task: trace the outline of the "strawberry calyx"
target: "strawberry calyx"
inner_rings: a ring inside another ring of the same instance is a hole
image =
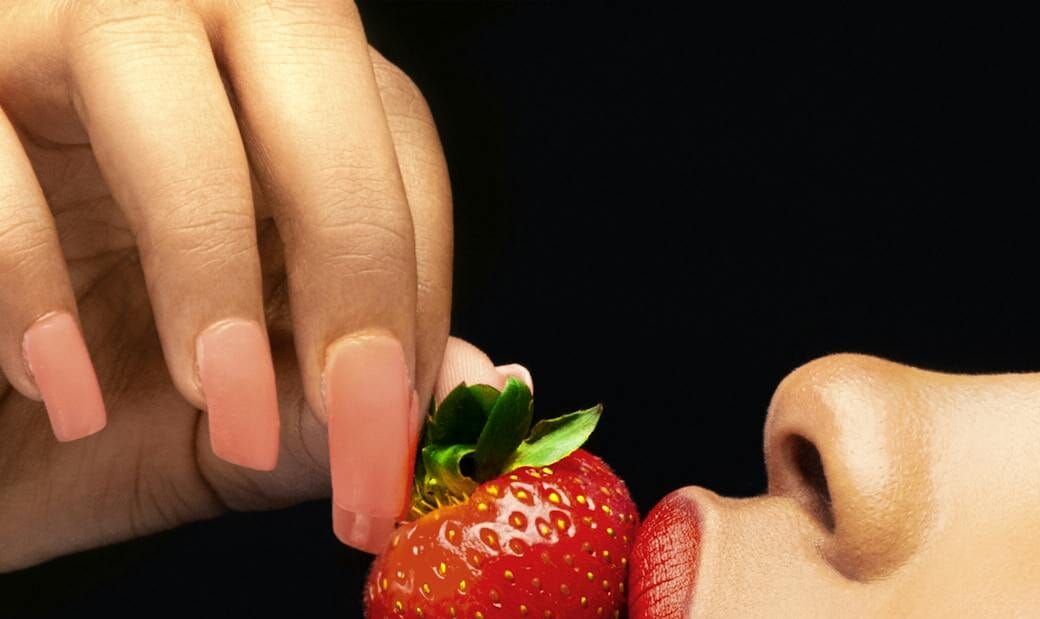
[[[533,401],[531,392],[523,382],[511,377],[501,391],[487,385],[468,385],[462,383],[446,396],[438,407],[428,415],[416,468],[409,516],[414,519],[441,507],[465,502],[480,484],[522,467],[540,467],[552,465],[579,449],[591,435],[602,413],[602,405],[537,422],[533,427]]]

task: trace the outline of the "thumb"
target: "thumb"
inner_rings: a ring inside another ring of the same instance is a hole
[[[434,392],[435,401],[439,403],[456,387],[461,383],[474,384],[486,384],[499,389],[503,388],[508,377],[512,376],[524,382],[533,393],[533,381],[530,373],[523,365],[513,364],[495,366],[487,354],[472,344],[459,338],[451,337],[447,343],[444,358]]]

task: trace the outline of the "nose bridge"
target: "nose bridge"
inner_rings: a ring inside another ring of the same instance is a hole
[[[926,447],[921,426],[928,421],[910,373],[919,371],[869,356],[843,354],[820,358],[796,370],[783,380],[773,396],[765,431],[765,454],[771,494],[793,497],[817,518],[822,533],[821,549],[830,563],[847,577],[865,581],[885,576],[911,557],[922,541],[931,509]]]

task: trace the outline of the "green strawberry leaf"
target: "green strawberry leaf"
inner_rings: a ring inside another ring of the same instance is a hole
[[[476,488],[478,484],[463,474],[463,460],[475,452],[474,444],[443,446],[430,445],[422,448],[422,459],[425,476],[423,487],[428,498],[444,498],[444,493],[462,498],[468,497]]]
[[[496,477],[501,473],[503,466],[524,439],[531,427],[532,415],[532,394],[525,384],[514,377],[510,377],[491,410],[486,423],[477,441],[474,455],[476,463],[476,479],[481,482],[487,481]]]
[[[579,411],[551,419],[539,421],[532,430],[531,435],[518,446],[505,464],[504,473],[523,467],[538,467],[550,465],[566,457],[582,446],[594,430],[602,413],[602,405],[598,405],[593,408]]]
[[[447,395],[433,416],[428,420],[426,444],[442,445],[453,444],[471,444],[476,443],[486,422],[494,401],[499,397],[499,391],[487,385],[478,385],[469,387],[463,382]]]
[[[489,415],[494,405],[502,393],[495,388],[485,384],[469,385],[469,390],[474,397],[480,404],[486,415]]]

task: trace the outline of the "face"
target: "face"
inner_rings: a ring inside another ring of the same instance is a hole
[[[1040,374],[956,375],[936,373],[860,355],[838,355],[815,360],[785,377],[774,394],[765,427],[765,456],[770,488],[766,497],[730,500],[698,487],[683,488],[666,497],[647,517],[634,550],[630,600],[632,619],[683,619],[725,617],[1029,617],[1040,608]]]

